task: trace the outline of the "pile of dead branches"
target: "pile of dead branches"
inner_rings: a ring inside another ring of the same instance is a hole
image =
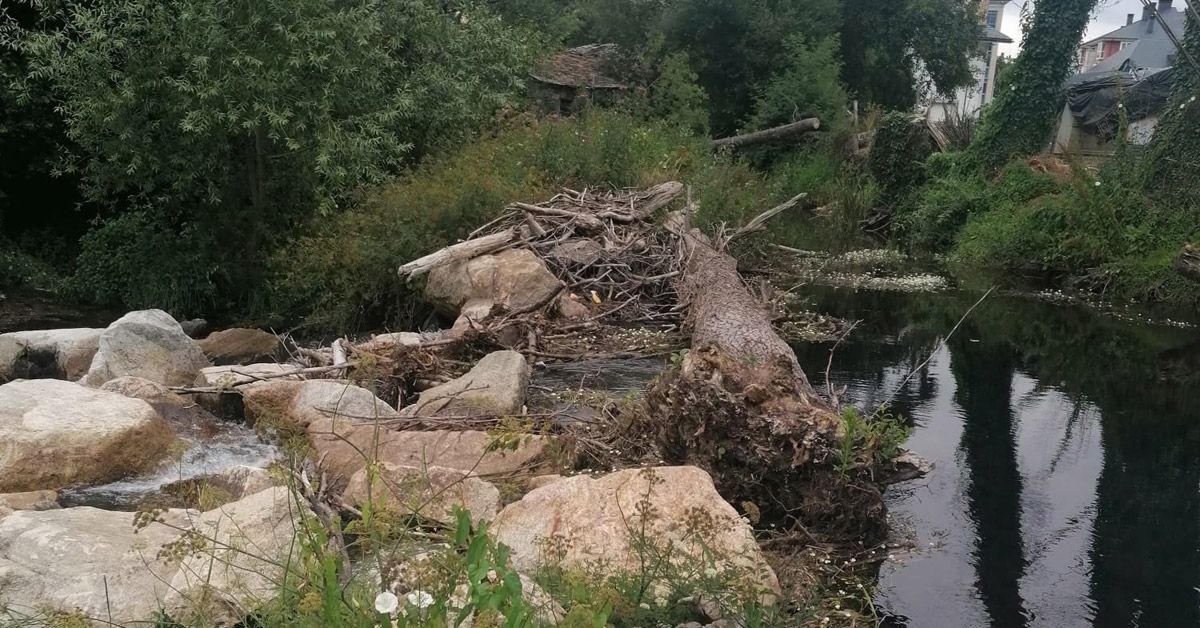
[[[475,230],[465,241],[404,265],[398,270],[401,277],[416,278],[439,265],[511,248],[525,248],[536,254],[565,285],[568,292],[605,305],[601,316],[625,323],[662,321],[676,316],[679,310],[671,279],[679,275],[682,261],[673,236],[652,224],[651,217],[678,197],[684,186],[677,182],[668,182],[644,190],[580,191],[567,189],[542,203],[513,203],[497,218]]]

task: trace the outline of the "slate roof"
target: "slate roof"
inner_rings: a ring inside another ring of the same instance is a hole
[[[626,85],[605,73],[605,66],[616,59],[619,53],[619,49],[616,44],[590,44],[562,51],[540,64],[530,75],[535,79],[544,83],[568,87],[586,87],[594,89],[625,89]]]
[[[994,28],[984,26],[984,31],[985,31],[981,39],[984,41],[998,43],[1013,43],[1013,40],[1002,32]]]
[[[1083,46],[1104,40],[1136,40],[1143,39],[1148,35],[1166,37],[1162,32],[1161,26],[1153,16],[1148,19],[1142,19],[1084,43]],[[1185,14],[1173,6],[1158,11],[1178,38],[1182,39],[1185,26]],[[1148,33],[1148,22],[1153,22],[1153,31]]]
[[[1068,79],[1067,86],[1071,86],[1118,72],[1128,73],[1133,72],[1151,72],[1173,66],[1177,49],[1155,17],[1148,20],[1141,20],[1094,39],[1090,43],[1105,40],[1123,40],[1132,42],[1129,46],[1101,62],[1085,73],[1078,74]],[[1185,26],[1185,14],[1173,7],[1160,13],[1176,37],[1182,40]]]

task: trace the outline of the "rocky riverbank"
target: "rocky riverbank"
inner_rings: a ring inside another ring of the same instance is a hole
[[[8,445],[0,464],[0,602],[8,617],[37,623],[73,618],[121,624],[167,618],[185,625],[294,625],[312,617],[400,615],[423,625],[456,618],[488,623],[496,612],[518,625],[791,625],[816,622],[826,584],[815,570],[783,557],[830,556],[837,543],[877,542],[881,523],[877,475],[899,470],[867,420],[848,424],[813,391],[773,325],[815,337],[839,329],[830,319],[776,317],[745,293],[734,300],[774,358],[765,365],[731,363],[729,351],[754,351],[753,345],[721,344],[747,330],[721,331],[710,344],[675,353],[687,340],[673,277],[695,273],[671,248],[713,246],[697,234],[678,236],[638,222],[681,191],[669,185],[623,197],[568,196],[553,207],[523,206],[526,232],[500,226],[507,248],[414,262],[429,272],[423,294],[455,322],[443,332],[389,333],[314,349],[256,329],[227,329],[195,341],[171,316],[155,309],[128,313],[102,329],[65,329],[0,334],[0,432]],[[644,396],[636,386],[618,394],[564,381],[572,366],[595,369],[641,357],[667,370]],[[718,330],[720,293],[706,295],[705,334]],[[735,268],[721,260],[722,280],[741,291]],[[631,247],[639,247],[643,268],[627,265]],[[234,437],[243,455],[223,455]],[[835,623],[857,617],[848,607]]]

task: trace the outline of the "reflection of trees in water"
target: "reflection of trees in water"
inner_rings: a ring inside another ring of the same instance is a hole
[[[979,525],[976,552],[977,586],[994,625],[1024,625],[1018,584],[1025,568],[1019,529],[1021,480],[1017,466],[1010,393],[1013,370],[1019,369],[1037,380],[1040,389],[1054,388],[1073,403],[1051,470],[1090,417],[1086,408],[1099,408],[1104,467],[1097,481],[1097,512],[1092,531],[1090,582],[1096,626],[1200,626],[1200,391],[1200,354],[1195,332],[1123,322],[1082,309],[994,297],[979,307],[950,342],[958,403],[967,415],[962,442],[970,485],[967,493],[972,517]],[[977,296],[909,295],[817,291],[814,309],[863,322],[854,340],[840,346],[834,365],[842,381],[871,377],[877,390],[893,383],[926,358]],[[936,395],[936,382],[922,373],[898,394],[893,407],[903,415]],[[822,373],[828,346],[817,348]]]
[[[1015,356],[1007,346],[954,340],[951,344],[951,368],[956,384],[955,400],[965,416],[961,443],[968,476],[967,499],[968,511],[976,529],[974,556],[976,575],[975,587],[993,626],[1026,626],[1027,620],[1020,592],[1020,582],[1027,566],[1021,535],[1021,499],[1022,483],[1017,460],[1014,418],[1011,401]]]
[[[1092,532],[1090,589],[1095,606],[1094,626],[1200,626],[1200,469],[1200,421],[1194,392],[1180,387],[1151,384],[1142,389],[1132,382],[1112,389],[1099,400],[1104,411],[1103,428],[1104,465],[1098,483],[1097,513]]]

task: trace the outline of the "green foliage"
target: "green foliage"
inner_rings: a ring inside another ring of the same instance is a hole
[[[708,131],[708,98],[703,88],[697,84],[698,76],[690,67],[686,53],[674,53],[666,57],[660,65],[658,78],[651,84],[645,111],[652,119],[658,119],[692,133],[699,135],[706,135]]]
[[[708,157],[706,146],[670,127],[647,124],[622,113],[593,110],[571,119],[511,124],[492,136],[429,160],[394,181],[366,190],[359,204],[344,213],[315,220],[272,256],[264,313],[285,321],[299,320],[305,327],[343,332],[371,325],[409,325],[417,323],[417,300],[406,285],[396,279],[395,269],[404,263],[461,239],[516,200],[529,201],[552,195],[560,186],[643,185],[680,178],[684,172],[695,172]]]
[[[69,291],[78,297],[104,304],[119,304],[134,308],[160,308],[180,314],[199,314],[227,304],[221,302],[222,290],[232,282],[222,261],[223,249],[215,234],[195,222],[173,227],[155,212],[133,210],[106,222],[83,237],[75,275],[68,282]]]
[[[893,109],[909,110],[918,97],[916,76],[918,64],[922,65],[939,92],[950,93],[956,88],[973,82],[969,61],[971,56],[978,54],[978,20],[975,0],[843,0],[840,32],[843,55],[843,80],[857,98]]]
[[[732,135],[753,110],[756,94],[765,87],[777,69],[779,53],[789,38],[800,34],[811,41],[823,41],[837,31],[837,3],[833,0],[684,0],[668,4],[663,17],[662,31],[666,49],[686,52],[711,103],[711,126],[716,136]]]
[[[332,211],[357,187],[379,181],[413,157],[469,136],[519,88],[531,52],[519,36],[480,8],[452,14],[431,1],[331,3],[320,0],[272,2],[124,0],[110,3],[65,2],[47,6],[37,27],[27,29],[9,21],[0,32],[0,42],[15,49],[27,63],[26,76],[16,84],[19,101],[30,99],[45,85],[55,100],[71,143],[61,156],[58,170],[79,175],[85,199],[121,209],[134,204],[143,215],[120,225],[123,234],[134,233],[133,225],[166,238],[164,253],[181,244],[194,251],[217,247],[203,260],[215,260],[220,274],[246,294],[256,285],[263,254],[287,228],[319,208]],[[165,274],[160,285],[135,289],[181,304],[212,303],[216,298],[205,264],[192,281]],[[128,269],[99,262],[103,243],[124,247],[108,255],[131,255],[130,246],[103,234],[89,241],[93,254],[79,279],[100,282],[86,288],[102,295],[131,295],[123,276],[100,276],[100,268]],[[153,256],[127,258],[148,266],[158,263]],[[159,277],[147,272],[141,279],[154,283]],[[229,286],[219,286],[223,301]]]
[[[0,291],[27,288],[48,291],[56,291],[60,286],[62,280],[58,273],[48,264],[22,250],[8,240],[0,237]]]
[[[1144,164],[1145,186],[1150,193],[1164,202],[1194,213],[1200,201],[1200,186],[1195,185],[1200,173],[1200,69],[1193,67],[1182,53],[1174,69],[1174,83],[1172,97],[1158,124]],[[1182,45],[1193,59],[1200,59],[1200,21],[1196,21],[1194,11],[1189,11]]]
[[[972,214],[985,211],[990,207],[986,182],[980,175],[953,173],[947,176],[936,178],[920,189],[909,202],[898,208],[895,227],[897,234],[912,247],[919,250],[938,252],[945,251],[952,245],[959,230]]]
[[[780,68],[756,95],[754,112],[749,121],[750,128],[767,128],[784,124],[809,116],[817,116],[827,131],[836,129],[844,119],[848,98],[840,78],[841,67],[837,38],[833,36],[811,43],[802,35],[795,35],[784,41],[784,57],[777,62]]]
[[[984,170],[995,170],[1013,158],[1038,153],[1047,147],[1064,101],[1063,83],[1070,74],[1077,47],[1097,0],[1063,0],[1053,2],[1037,2],[1031,17],[1023,28],[1025,34],[1021,53],[1005,73],[1004,78],[1007,89],[997,91],[993,102],[984,110],[978,131],[969,150],[970,155]]]
[[[1079,176],[1071,183],[1057,183],[1045,175],[1030,172],[1024,165],[1007,167],[996,191],[990,195],[990,208],[967,221],[951,257],[954,264],[979,268],[1006,269],[1067,278],[1071,284],[1121,299],[1170,300],[1184,302],[1197,298],[1199,291],[1171,269],[1171,261],[1183,244],[1200,231],[1200,218],[1192,211],[1151,201],[1140,189],[1135,180],[1135,165],[1113,163],[1097,178]]]
[[[889,112],[881,117],[876,128],[874,143],[866,165],[869,172],[880,187],[885,203],[895,204],[925,181],[924,165],[934,149],[923,125],[914,124],[909,114],[898,112]]]
[[[569,183],[618,186],[633,186],[656,182],[679,172],[689,170],[707,157],[708,148],[702,141],[686,134],[681,129],[652,123],[644,123],[631,116],[594,109],[567,123],[544,123],[540,126],[535,150],[530,157],[539,174],[547,180],[563,184]]]
[[[842,442],[838,448],[836,466],[839,473],[845,476],[858,467],[872,468],[890,463],[900,452],[901,448],[911,434],[912,428],[905,424],[903,420],[890,412],[886,406],[881,406],[871,417],[864,416],[856,407],[848,406],[841,411],[844,434]]]

